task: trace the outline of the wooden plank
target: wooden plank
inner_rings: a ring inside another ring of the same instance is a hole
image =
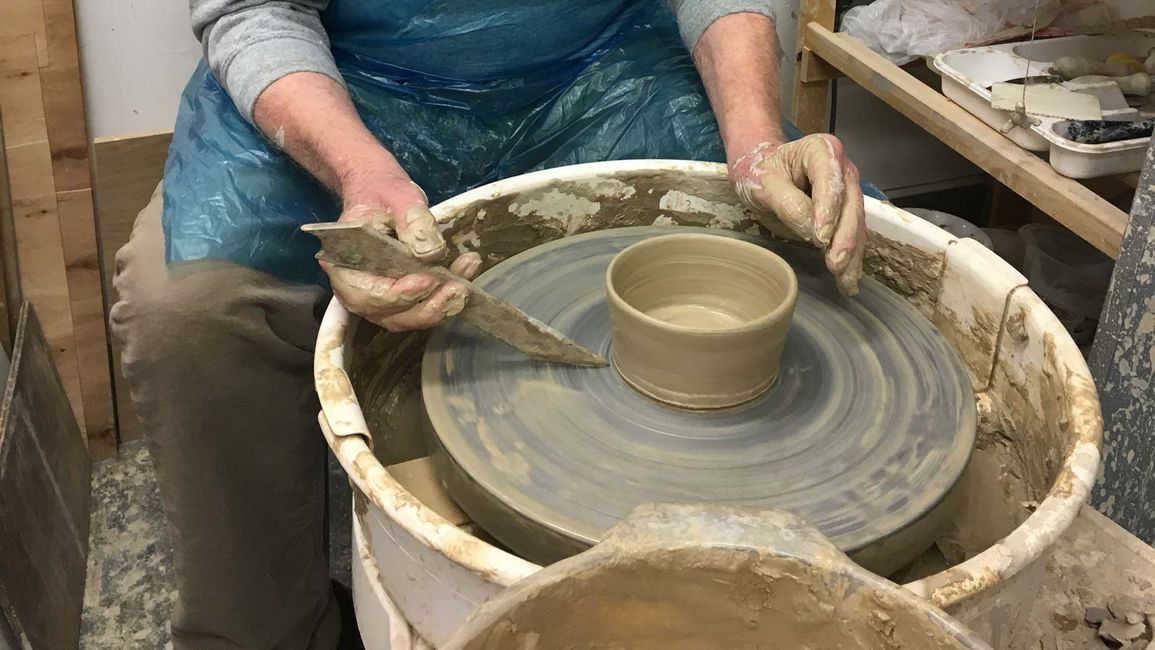
[[[30,135],[28,143],[6,146],[19,274],[24,298],[36,306],[48,340],[52,345],[60,374],[70,397],[78,422],[83,422],[83,402],[72,325],[72,316],[49,146],[42,108],[38,76],[34,75],[35,85],[32,89],[0,84],[0,113],[6,133],[13,124]],[[28,69],[35,59],[34,42],[29,36],[0,41],[0,72]],[[39,132],[30,130],[39,124]]]
[[[827,63],[808,49],[803,49],[800,53],[797,77],[804,84],[820,83],[837,79],[843,76],[837,69]]]
[[[833,29],[836,13],[836,0],[802,0],[798,15],[799,30],[797,59],[800,70],[796,73],[793,93],[792,120],[804,133],[824,132],[828,130],[829,105],[829,80],[806,81],[806,77],[818,63],[807,63],[808,52],[811,48],[807,40],[807,28],[810,23],[815,23],[829,29]]]
[[[46,140],[45,120],[40,96],[41,90],[37,63],[34,53],[34,41],[31,34],[12,37],[0,37],[0,91],[6,99],[2,107],[6,146],[18,146]]]
[[[40,70],[44,110],[53,164],[53,172],[58,192],[88,189],[92,187],[89,165],[89,146],[82,89],[74,12],[72,0],[41,0],[43,4],[46,30],[51,63]],[[95,229],[90,221],[85,227]]]
[[[105,294],[109,308],[115,302],[116,294],[111,282],[115,272],[115,254],[128,240],[137,215],[148,203],[163,175],[163,168],[173,133],[165,132],[131,137],[98,139],[94,142],[93,153],[95,192]],[[120,347],[117,341],[112,340],[113,384],[116,403],[116,420],[119,438],[122,442],[140,438],[143,434],[120,370]]]
[[[1106,254],[1116,258],[1127,221],[1126,214],[1079,183],[1061,176],[1046,162],[1019,147],[977,118],[854,39],[842,34],[835,34],[815,23],[806,27],[806,43],[818,55],[921,127],[951,147]]]
[[[63,253],[69,289],[73,328],[84,408],[84,429],[93,458],[106,458],[115,455],[117,442],[114,418],[109,342],[106,327],[106,313],[96,232],[92,190],[57,192],[57,202],[62,234],[69,234],[63,240]]]
[[[78,646],[88,547],[90,487],[91,470],[84,438],[73,418],[66,395],[52,360],[52,350],[27,302],[22,310],[8,384],[0,411],[0,541],[0,607],[21,648],[74,648]]]
[[[804,82],[817,82],[834,80],[846,77],[843,73],[826,62],[810,50],[806,50],[801,53],[798,73]],[[916,59],[899,67],[913,74],[928,66],[925,59]]]
[[[31,37],[37,61],[37,66],[48,65],[50,60],[43,8],[40,0],[4,0],[0,5],[0,41],[5,41],[15,37],[27,36]]]
[[[50,157],[46,143],[11,147],[6,150],[12,191],[18,265],[24,298],[36,305],[43,318],[44,330],[55,351],[59,370],[74,406],[78,422],[83,421],[82,397],[72,327],[72,318],[55,195],[50,168]]]
[[[73,328],[85,416],[83,425],[93,457],[109,457],[115,453],[116,443],[108,338],[103,297],[103,289],[89,161],[89,147],[82,90],[73,0],[42,0],[50,63],[40,69],[45,120],[56,190],[65,268],[73,319]]]

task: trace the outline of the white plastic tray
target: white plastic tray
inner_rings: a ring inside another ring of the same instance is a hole
[[[990,88],[994,83],[1045,74],[1053,61],[1060,56],[1084,56],[1102,60],[1116,52],[1127,51],[1143,61],[1155,44],[1155,31],[1134,31],[1126,35],[1094,36],[1074,36],[954,50],[937,55],[930,66],[941,75],[945,95],[992,127],[1001,130],[1010,120],[1011,112],[992,108]],[[1061,174],[1073,178],[1087,178],[1140,171],[1150,141],[1149,137],[1102,144],[1082,144],[1066,139],[1056,127],[1063,120],[1040,117],[1040,124],[1029,128],[1015,126],[1005,135],[1018,145],[1035,152],[1048,152],[1051,165]]]

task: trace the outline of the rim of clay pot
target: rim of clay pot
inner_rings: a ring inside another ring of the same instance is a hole
[[[632,244],[615,255],[606,269],[605,281],[608,298],[620,305],[632,317],[669,331],[704,336],[725,336],[763,328],[770,323],[783,317],[784,313],[791,310],[798,292],[797,277],[789,263],[774,252],[756,244],[719,235],[696,233],[676,233],[651,238]],[[694,240],[724,243],[722,245],[743,248],[766,259],[769,263],[778,267],[779,275],[786,276],[787,284],[785,297],[773,308],[763,315],[734,326],[706,328],[675,324],[652,316],[638,309],[620,295],[614,285],[613,277],[621,259],[642,249],[668,244],[672,240]]]

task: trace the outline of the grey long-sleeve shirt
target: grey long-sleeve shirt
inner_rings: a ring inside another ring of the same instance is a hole
[[[319,16],[330,0],[189,0],[194,33],[201,42],[208,65],[246,119],[252,120],[253,104],[264,89],[285,75],[304,71],[321,73],[343,84],[333,58],[328,38]],[[736,13],[758,13],[774,19],[773,9],[779,0],[665,0],[675,15],[683,41],[692,51],[704,31],[719,18]]]

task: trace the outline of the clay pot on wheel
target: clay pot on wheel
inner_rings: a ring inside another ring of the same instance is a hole
[[[694,409],[713,409],[734,406],[752,400],[768,390],[775,381],[798,293],[797,278],[785,260],[765,248],[748,242],[707,234],[674,234],[644,240],[626,248],[613,259],[606,272],[606,288],[613,334],[612,357],[615,368],[630,385],[650,397],[676,406]]]

